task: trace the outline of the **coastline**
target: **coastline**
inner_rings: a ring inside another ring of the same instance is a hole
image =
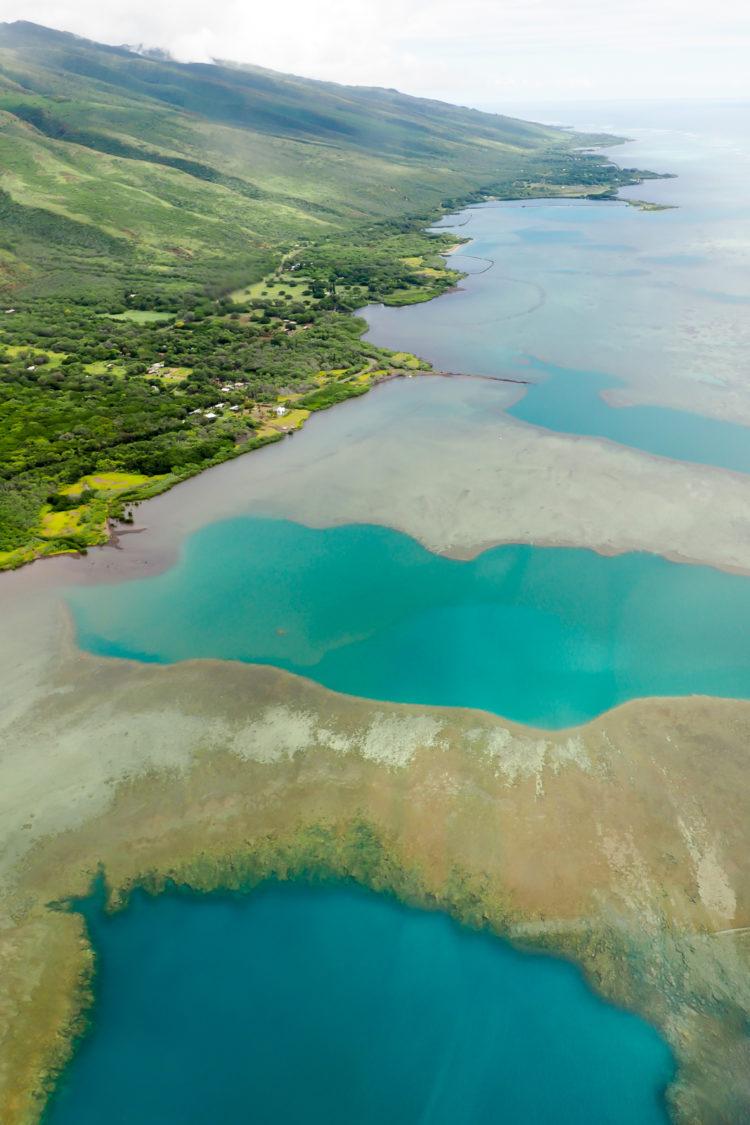
[[[750,559],[738,530],[750,499],[750,480],[745,474],[675,462],[599,439],[562,437],[500,413],[521,386],[492,379],[434,377],[431,391],[411,380],[393,379],[364,404],[351,402],[349,410],[328,411],[292,446],[269,448],[252,463],[238,459],[213,468],[143,509],[136,524],[123,530],[115,551],[93,551],[87,559],[64,558],[43,568],[63,582],[117,581],[138,575],[157,574],[173,562],[187,535],[203,524],[246,514],[277,515],[312,528],[364,522],[389,526],[416,540],[433,553],[467,560],[494,546],[525,543],[553,548],[585,548],[604,555],[643,551],[678,562],[709,566],[731,573],[747,573]],[[422,429],[410,420],[410,403],[432,397],[448,413],[463,381],[482,389],[476,404],[486,419],[481,428],[458,421],[444,437],[441,465],[435,466],[429,452],[429,413]],[[514,495],[513,464],[521,459],[532,477],[544,481],[545,508],[538,506],[538,488]],[[488,474],[485,484],[465,472],[465,440],[473,440]],[[431,502],[417,507],[399,501],[397,490],[406,472],[411,472],[413,486]],[[35,568],[24,568],[5,580],[5,588],[36,588]],[[289,473],[305,471],[311,487],[301,499],[284,484]],[[377,482],[366,471],[367,457],[386,454]],[[632,503],[635,491],[646,488],[653,499],[649,511]],[[449,521],[431,500],[439,495],[456,511]],[[333,502],[323,503],[334,482],[350,480],[349,486],[336,492]],[[592,478],[604,483],[593,492],[586,482]],[[473,498],[469,506],[460,499],[469,487]],[[674,505],[674,496],[688,498],[688,506]],[[549,475],[554,464],[561,480]],[[239,508],[231,498],[242,496]]]
[[[385,891],[415,905],[446,910],[464,924],[485,928],[522,946],[570,957],[583,967],[598,992],[640,1013],[645,1009],[679,1051],[683,1066],[670,1093],[674,1112],[686,1121],[692,1119],[691,1082],[698,1083],[702,1066],[701,1046],[693,1041],[701,1035],[694,1027],[674,1029],[675,1018],[665,998],[653,995],[652,980],[644,969],[644,980],[626,978],[641,963],[652,970],[655,963],[630,929],[622,931],[616,918],[594,921],[585,911],[575,918],[550,919],[545,910],[534,913],[513,905],[517,887],[496,875],[488,879],[478,856],[472,855],[468,867],[446,867],[449,857],[435,855],[435,838],[426,831],[425,838],[401,840],[383,809],[392,790],[394,765],[383,760],[375,764],[364,757],[367,782],[358,791],[359,798],[372,816],[344,818],[334,804],[317,820],[315,786],[295,807],[307,810],[308,820],[302,819],[302,827],[290,825],[273,830],[273,802],[269,796],[269,809],[262,813],[271,827],[264,836],[260,826],[251,842],[239,834],[240,824],[246,837],[248,817],[257,811],[249,796],[255,779],[265,771],[250,769],[243,779],[244,810],[222,841],[203,811],[193,840],[176,825],[171,826],[173,852],[166,851],[150,868],[146,852],[126,859],[113,852],[106,871],[118,871],[111,886],[112,906],[125,907],[130,889],[141,885],[154,894],[175,880],[182,880],[196,892],[232,888],[243,892],[268,876],[288,878],[317,864],[321,873],[334,877],[352,878],[376,891]],[[71,972],[64,980],[65,988],[52,989],[59,1004],[52,1032],[47,1024],[48,1042],[40,1047],[45,1058],[42,1084],[32,1098],[30,1115],[10,1117],[11,1122],[36,1121],[56,1078],[84,1029],[91,998],[92,954],[84,936],[65,923],[65,937],[60,937]],[[196,794],[207,781],[219,791],[212,796],[223,817],[231,801],[230,787],[219,783],[223,767],[208,755],[196,758],[195,776],[137,776],[121,782],[113,793],[110,811],[116,819],[120,808],[131,802],[130,810],[124,814],[121,846],[128,838],[127,829],[142,825],[142,810],[133,818],[133,806],[145,795],[156,829],[163,814],[150,792],[180,800],[188,791],[198,807],[203,799]],[[104,840],[113,829],[102,821],[91,829],[94,838],[87,839],[87,825],[82,825],[77,839],[62,841],[67,855],[74,855],[77,845],[81,850],[65,876],[71,886],[80,890],[95,861],[97,830]],[[59,835],[40,845],[30,861],[32,894],[36,899],[31,911],[46,935],[43,898],[51,889],[49,870],[53,850],[61,845]],[[661,970],[674,969],[695,952],[692,933],[675,933],[675,923],[648,919],[648,938],[672,944]],[[287,759],[301,765],[308,756],[320,759],[323,773],[336,778],[342,805],[356,769],[341,769],[337,756],[316,744],[312,748],[300,746]],[[510,786],[524,788],[524,802],[538,801],[538,773],[527,775],[519,765]],[[692,707],[718,713],[738,714],[727,701],[697,698],[684,707],[684,716],[690,716]],[[407,767],[432,771],[435,745],[428,742],[416,750]],[[675,702],[658,699],[620,705],[624,708],[641,706],[647,715],[670,709]],[[523,727],[521,738],[534,739],[572,735],[576,728],[550,732]],[[707,990],[698,1026],[722,1034],[712,1020]],[[238,779],[237,761],[225,761],[227,777]],[[492,789],[492,767],[481,775],[485,790]],[[315,695],[316,686],[304,680],[299,694]],[[543,783],[551,786],[567,763],[563,762]],[[356,704],[373,711],[373,702],[347,699],[346,706]],[[294,784],[281,770],[273,785]],[[421,709],[385,705],[389,711],[425,712]],[[10,1103],[11,1113],[26,1113],[20,1100]],[[281,760],[255,762],[273,772]],[[292,692],[288,684],[279,695],[279,707]],[[599,718],[618,725],[614,711]],[[488,717],[471,715],[477,723],[484,724]],[[609,911],[616,912],[617,895],[613,897]],[[67,1023],[59,1018],[61,1010],[67,1010]],[[367,842],[366,855],[361,855],[363,838]],[[508,778],[501,772],[501,791]],[[507,730],[510,725],[499,719],[499,726]],[[210,841],[205,848],[196,840]],[[162,492],[179,482],[173,480]],[[19,906],[21,918],[27,907]],[[469,770],[472,784],[477,777]],[[717,1063],[709,1053],[712,1068]],[[719,1081],[711,1070],[711,1080]],[[444,376],[452,373],[429,372]]]
[[[194,470],[184,473],[168,473],[161,480],[151,479],[145,485],[109,492],[95,493],[95,502],[103,507],[100,517],[93,521],[92,528],[84,537],[84,546],[36,535],[32,544],[0,553],[0,574],[28,565],[43,558],[84,553],[89,549],[107,544],[120,523],[123,511],[170,490],[176,485],[200,475],[216,465],[226,463],[278,441],[302,428],[307,418],[298,418],[291,428],[274,427],[272,432],[260,432],[245,444]],[[463,199],[453,200],[447,205],[436,208],[430,217],[423,220],[419,230],[421,234],[426,234],[439,223],[478,202],[569,198],[613,202],[621,186],[634,186],[662,176],[637,170],[622,170],[606,157],[605,169],[617,169],[623,179],[614,186],[604,179],[600,185],[540,184],[527,186],[522,194],[516,193],[501,196],[484,189],[473,191]],[[387,303],[397,307],[434,300],[456,290],[453,286],[422,295],[418,292],[408,299],[395,296]],[[456,250],[473,239],[460,237],[457,241],[439,255],[447,260]],[[353,396],[366,393],[383,379],[374,379],[349,392]],[[311,413],[330,408],[335,402],[308,408]],[[431,372],[431,365],[419,360],[418,367]],[[399,367],[393,367],[386,377],[394,377],[400,373]],[[459,271],[451,271],[457,273],[457,281],[466,276]],[[357,310],[352,310],[349,315],[357,316]],[[306,396],[292,395],[290,400]],[[400,354],[391,350],[392,357]]]

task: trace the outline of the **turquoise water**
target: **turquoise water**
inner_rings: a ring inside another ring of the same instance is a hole
[[[668,1047],[648,1024],[597,999],[574,967],[556,959],[519,953],[502,941],[463,929],[441,914],[415,910],[352,887],[272,884],[241,898],[164,894],[153,900],[137,892],[126,911],[107,917],[96,899],[82,904],[99,957],[94,1027],[80,1048],[49,1111],[45,1125],[240,1125],[550,1125],[660,1125],[667,1121],[662,1094],[675,1069]]]
[[[506,412],[523,421],[562,433],[603,438],[658,456],[750,473],[750,427],[671,408],[656,406],[609,407],[601,392],[620,388],[625,381],[611,374],[561,366],[527,354],[518,354],[502,346],[495,332],[478,332],[475,324],[444,314],[445,306],[439,301],[402,309],[372,306],[362,311],[371,327],[367,337],[378,343],[414,351],[442,368],[500,378],[508,376],[529,381],[522,398]],[[441,301],[452,301],[457,295],[451,295]],[[455,267],[462,268],[458,255]]]
[[[697,393],[706,385],[714,389],[720,405],[732,404],[732,386],[745,383],[749,320],[740,311],[750,300],[744,251],[750,219],[742,176],[726,201],[720,195],[737,174],[735,152],[729,158],[710,143],[721,133],[720,122],[702,138],[691,137],[681,157],[691,157],[678,179],[646,184],[629,192],[680,204],[675,210],[647,213],[620,204],[573,200],[491,203],[471,208],[439,225],[473,241],[452,256],[451,264],[469,274],[457,292],[435,301],[402,308],[370,306],[363,310],[373,342],[418,353],[444,370],[496,377],[528,378],[535,383],[508,413],[527,422],[560,432],[604,438],[653,454],[748,473],[750,469],[750,427],[688,411],[650,405],[609,407],[600,392],[632,383],[667,392],[678,383]],[[668,154],[680,167],[679,148],[686,138],[677,134],[678,152]],[[706,252],[697,256],[684,250],[697,245]],[[668,157],[651,153],[651,160],[661,164]],[[710,173],[706,184],[695,174]]]
[[[600,392],[622,386],[622,380],[595,372],[571,371],[528,357],[524,369],[542,380],[529,387],[524,397],[507,412],[524,421],[560,432],[605,438],[650,453],[678,460],[690,461],[746,473],[750,472],[750,427],[658,406],[609,407]]]
[[[276,665],[342,692],[383,700],[482,708],[522,722],[558,727],[586,720],[632,697],[697,693],[744,698],[750,696],[750,580],[641,553],[608,558],[583,550],[510,546],[491,549],[472,561],[456,561],[430,553],[414,540],[393,530],[361,524],[316,531],[288,521],[246,518],[209,525],[188,539],[178,566],[160,575],[116,585],[78,588],[68,593],[81,646],[96,654],[165,663],[194,658],[221,658]]]

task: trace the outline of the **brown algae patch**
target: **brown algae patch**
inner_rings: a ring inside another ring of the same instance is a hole
[[[103,867],[114,903],[123,901],[135,883],[157,889],[171,879],[202,889],[249,886],[271,873],[284,879],[305,868],[345,875],[423,905],[441,905],[470,924],[485,926],[524,944],[576,959],[603,995],[648,1017],[665,1032],[681,1063],[671,1098],[676,1117],[684,1121],[736,1121],[750,1112],[746,1088],[750,980],[747,936],[723,932],[750,924],[750,878],[747,872],[750,704],[697,698],[632,702],[580,728],[551,733],[522,727],[480,712],[384,704],[342,696],[275,669],[208,661],[156,667],[70,655],[47,669],[40,690],[16,710],[0,756],[0,791],[10,790],[23,818],[4,817],[0,1005],[7,1017],[0,1055],[0,1116],[11,1125],[38,1120],[46,1083],[67,1057],[73,1032],[85,1013],[90,955],[75,917],[47,905],[86,892],[96,871]]]

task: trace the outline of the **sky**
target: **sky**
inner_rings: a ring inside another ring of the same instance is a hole
[[[26,19],[112,44],[139,44],[162,47],[182,61],[234,60],[338,82],[395,87],[410,93],[493,109],[516,103],[677,98],[750,98],[750,0],[628,0],[617,5],[605,0],[407,0],[181,0],[0,0],[0,20]]]

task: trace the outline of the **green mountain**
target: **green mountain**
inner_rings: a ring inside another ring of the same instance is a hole
[[[608,194],[635,175],[575,147],[596,139],[385,90],[345,87],[238,65],[185,65],[22,23],[0,25],[0,513],[0,568],[106,541],[111,518],[129,518],[130,505],[211,465],[279,439],[303,423],[309,413],[364,392],[383,377],[426,367],[417,357],[389,352],[362,339],[365,323],[349,314],[371,300],[400,304],[433,298],[460,280],[444,254],[456,236],[426,231],[429,221],[462,201],[558,194]]]
[[[279,251],[300,239],[314,239],[362,223],[428,213],[441,203],[487,189],[503,195],[523,193],[539,182],[600,183],[605,161],[575,153],[571,136],[563,131],[380,89],[348,87],[284,75],[250,66],[183,64],[95,43],[22,21],[0,26],[0,285],[30,287],[33,293],[122,287],[149,270],[171,287],[211,280],[228,285],[259,278]]]

